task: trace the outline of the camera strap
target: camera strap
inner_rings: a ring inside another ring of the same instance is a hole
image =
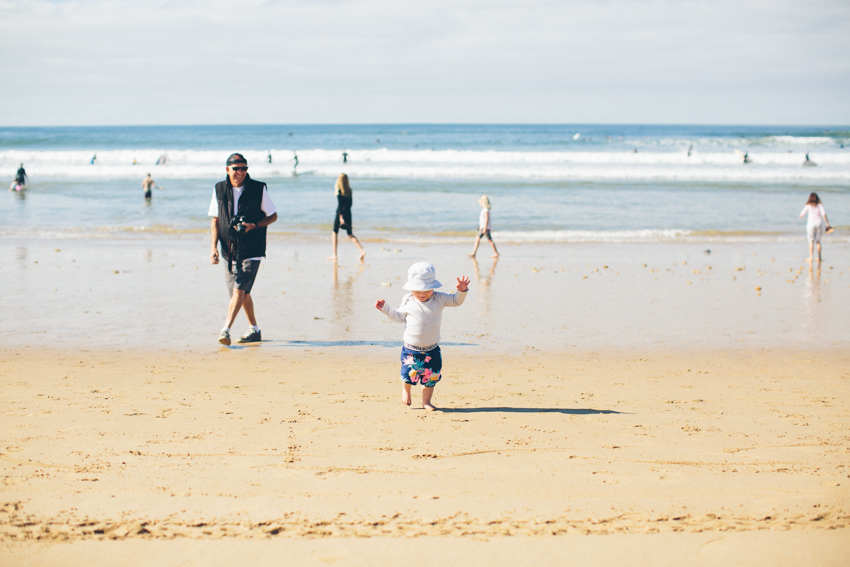
[[[234,262],[238,262],[237,254],[238,250],[237,245],[237,232],[231,228],[229,237],[228,242],[228,272],[232,274],[233,272],[232,268]]]

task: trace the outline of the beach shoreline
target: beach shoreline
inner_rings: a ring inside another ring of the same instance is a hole
[[[676,348],[844,348],[850,341],[850,305],[842,300],[850,283],[850,244],[827,244],[824,263],[806,264],[804,243],[573,243],[501,244],[499,260],[482,253],[476,261],[466,257],[473,244],[366,243],[366,262],[357,262],[354,246],[341,242],[339,262],[327,261],[331,239],[272,238],[252,295],[268,349],[307,343],[390,344],[401,340],[402,327],[391,323],[374,310],[374,300],[382,298],[396,306],[405,292],[400,288],[408,267],[418,261],[432,261],[449,294],[454,290],[454,278],[465,274],[472,279],[467,303],[445,312],[442,342],[484,351],[517,353],[529,347],[550,350]],[[0,334],[7,348],[182,348],[213,347],[225,315],[227,298],[222,265],[210,266],[208,237],[200,234],[191,238],[151,239],[138,236],[117,241],[81,239],[11,239],[0,245],[0,254],[10,271]],[[238,334],[246,323],[241,314],[236,321]]]
[[[0,325],[0,425],[7,434],[0,452],[0,558],[16,564],[71,565],[96,557],[119,564],[149,564],[152,557],[198,564],[202,558],[252,557],[269,562],[285,549],[313,565],[335,557],[367,565],[376,550],[395,557],[437,542],[454,562],[485,558],[502,565],[533,543],[543,561],[573,553],[613,560],[645,552],[645,564],[706,563],[775,564],[816,546],[823,564],[839,564],[848,553],[845,533],[850,522],[850,397],[847,386],[849,245],[829,244],[821,266],[804,263],[804,243],[706,242],[499,244],[502,258],[467,259],[469,244],[366,242],[366,262],[357,262],[354,247],[342,242],[339,262],[326,261],[331,240],[273,235],[253,293],[264,340],[260,344],[223,347],[216,340],[227,306],[222,265],[210,266],[205,234],[167,238],[135,234],[119,239],[13,237],[0,244],[0,256],[12,270]],[[379,297],[396,306],[407,267],[420,259],[431,261],[449,293],[455,277],[467,274],[473,282],[465,305],[445,312],[442,326],[443,374],[433,400],[441,412],[426,411],[400,404],[399,353],[403,329],[373,309]],[[238,337],[246,321],[240,316],[233,331]],[[410,561],[426,565],[440,553]]]

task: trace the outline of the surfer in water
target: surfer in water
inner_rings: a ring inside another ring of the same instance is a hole
[[[345,151],[342,153],[343,163],[347,163],[348,153]]]
[[[96,163],[97,159],[97,157],[95,153],[91,159],[90,164],[93,165]]]
[[[299,163],[297,153],[293,152],[294,157],[292,158],[294,161],[293,171],[293,175],[297,175],[297,167]]]
[[[806,153],[805,157],[805,161],[802,164],[802,166],[807,167],[812,167],[818,165],[810,159],[809,154],[810,153]]]
[[[272,155],[270,151],[268,153],[267,159],[269,164],[273,163],[272,162]]]
[[[146,178],[143,180],[141,185],[145,192],[143,197],[147,200],[150,201],[152,197],[152,190],[151,192],[152,187],[156,187],[161,190],[163,188],[156,186],[155,182],[152,179],[150,173],[148,173]]]
[[[690,157],[691,157],[693,148],[693,144],[690,144],[687,152],[687,156]]]
[[[745,152],[743,158],[743,163],[746,164],[750,163],[750,159],[748,155],[748,152]]]

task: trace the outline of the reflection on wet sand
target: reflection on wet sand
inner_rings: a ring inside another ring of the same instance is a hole
[[[481,308],[481,314],[486,317],[489,317],[490,311],[490,286],[492,282],[498,262],[499,258],[494,258],[487,274],[483,278],[480,272],[479,264],[475,257],[471,257],[474,267],[474,274],[478,290],[478,301]]]
[[[821,265],[818,261],[817,266],[809,265],[804,294],[804,300],[806,312],[806,321],[803,326],[810,330],[817,330],[819,327],[819,307],[818,305],[821,301],[820,295],[821,289]]]
[[[472,256],[473,265],[474,263],[476,281],[483,287],[485,286],[489,286],[495,273],[496,266],[498,263],[498,258],[493,259],[493,261],[488,273],[483,279],[481,275],[478,262],[476,258]]]
[[[340,267],[337,261],[334,261],[332,270],[333,284],[333,300],[334,318],[337,324],[344,328],[346,332],[349,332],[351,320],[347,320],[354,314],[354,299],[353,286],[354,282],[363,272],[365,268],[365,262],[359,262],[354,272],[350,272],[341,279],[339,273]]]

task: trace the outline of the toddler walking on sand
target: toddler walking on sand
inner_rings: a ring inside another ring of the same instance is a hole
[[[435,279],[435,268],[431,263],[419,262],[410,267],[408,271],[408,282],[402,287],[411,292],[403,297],[398,310],[391,308],[383,299],[376,301],[375,307],[393,321],[405,324],[404,343],[401,354],[401,379],[403,383],[402,404],[411,405],[411,387],[415,384],[422,384],[422,404],[425,409],[432,411],[438,409],[431,403],[434,387],[441,380],[442,359],[439,345],[442,310],[446,307],[460,306],[464,302],[470,281],[465,275],[457,279],[457,293],[451,294],[433,291],[443,285]]]

